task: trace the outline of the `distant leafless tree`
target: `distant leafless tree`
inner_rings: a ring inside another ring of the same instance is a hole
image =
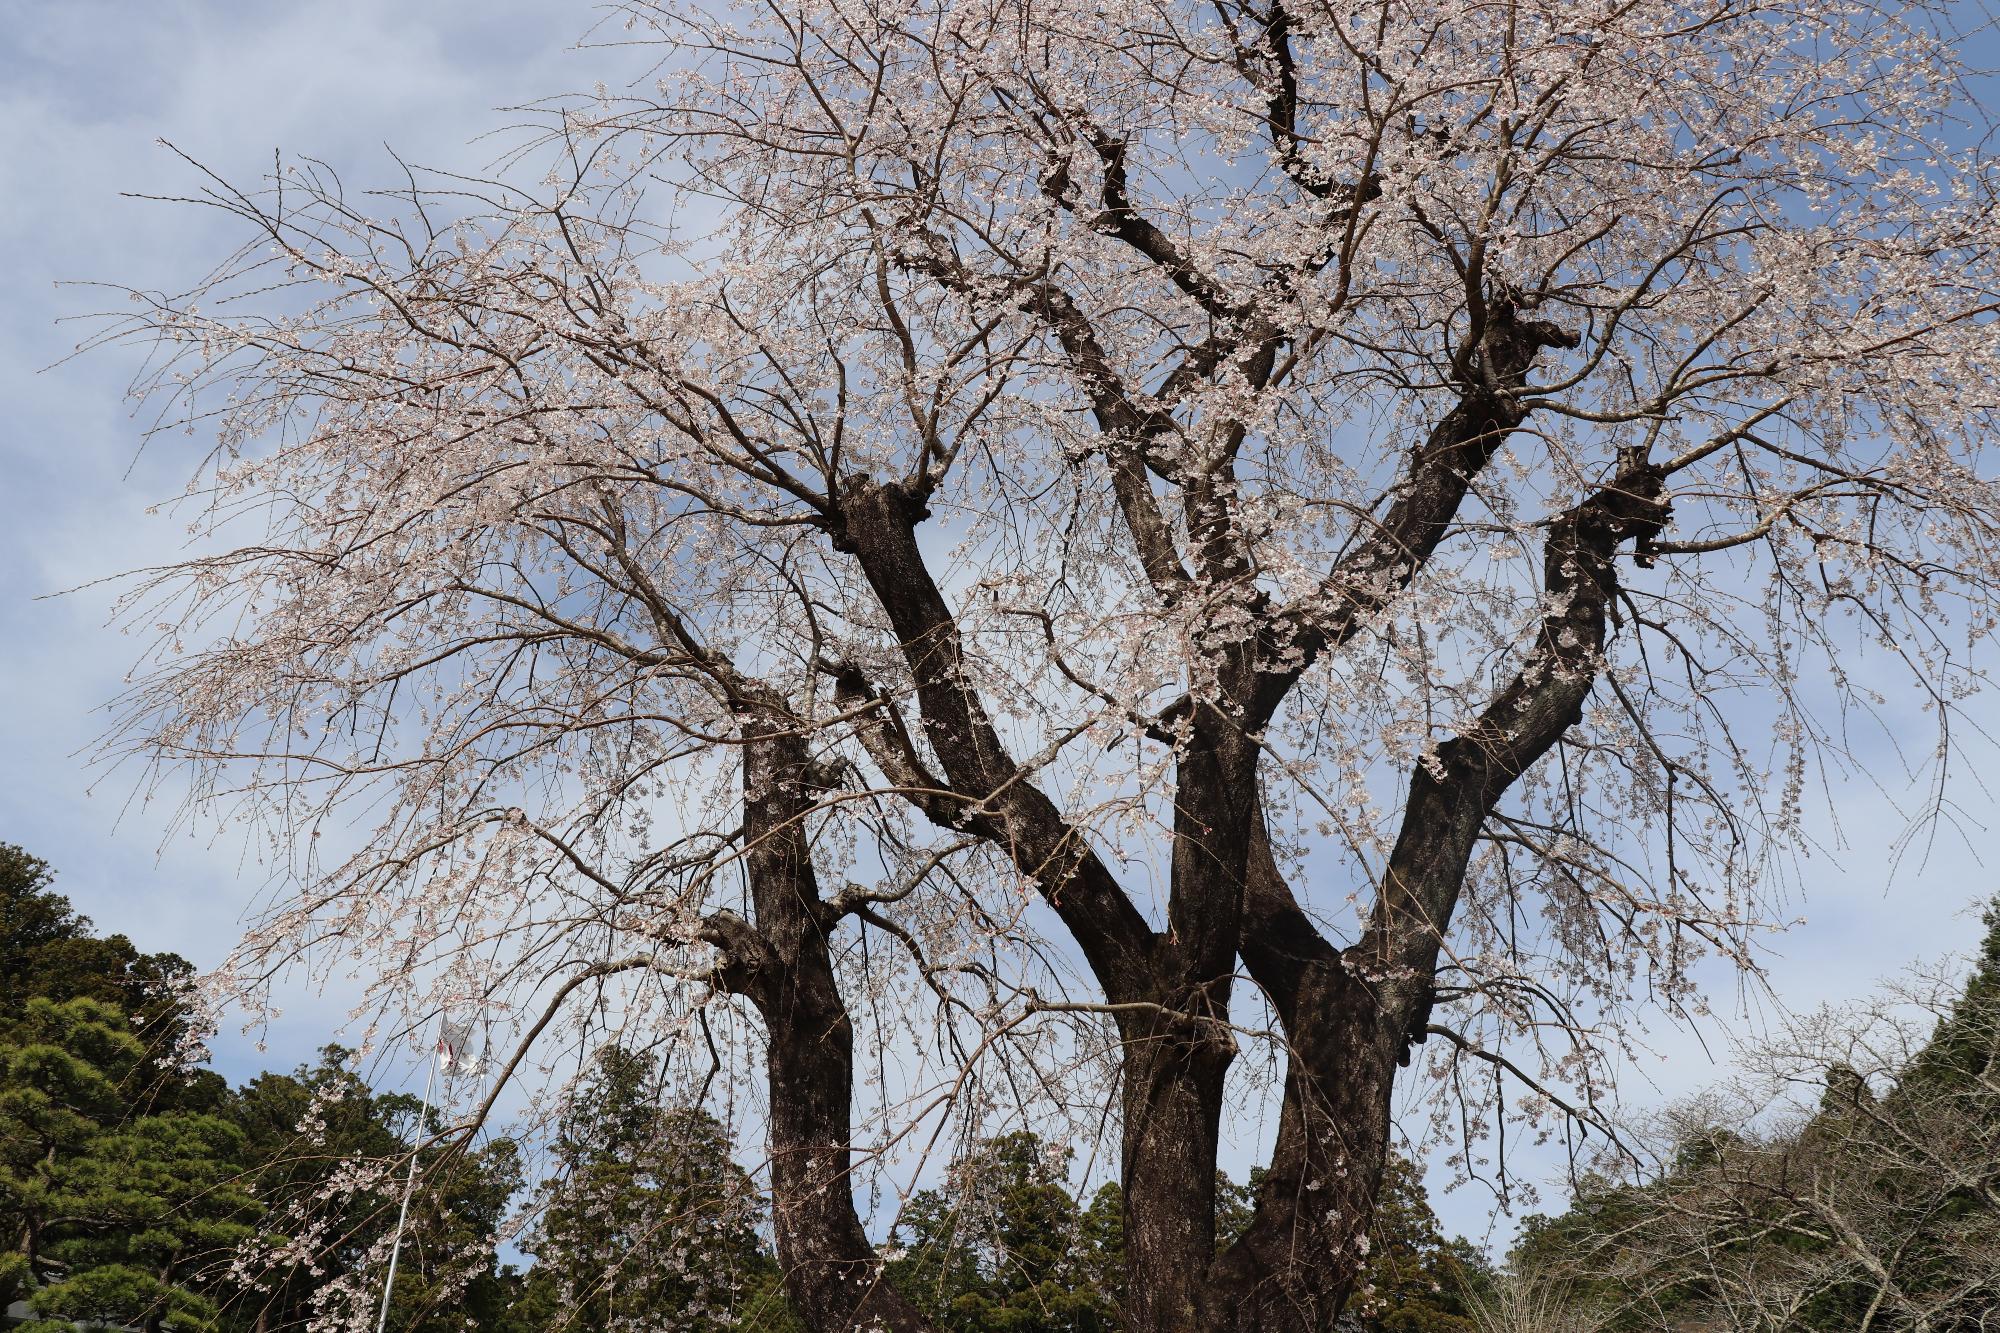
[[[1682,1327],[1721,1330],[1973,1330],[2000,1327],[2000,967],[1976,974],[1970,996],[1950,977],[1923,978],[1888,989],[1872,1002],[1802,1018],[1742,1050],[1742,1072],[1728,1087],[1664,1117],[1657,1128],[1669,1167],[1649,1186],[1599,1197],[1589,1205],[1596,1218],[1564,1234],[1568,1245],[1547,1246],[1548,1277],[1587,1297],[1577,1304],[1618,1313],[1612,1328]],[[1995,933],[1992,963],[2000,964],[2000,932]]]

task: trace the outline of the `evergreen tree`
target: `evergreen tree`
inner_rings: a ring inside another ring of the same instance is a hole
[[[697,1109],[661,1106],[658,1070],[652,1061],[614,1046],[600,1052],[592,1076],[573,1098],[554,1144],[558,1172],[541,1193],[538,1224],[527,1246],[535,1259],[508,1327],[521,1330],[684,1330],[705,1333],[751,1327],[781,1329],[789,1318],[775,1299],[775,1269],[757,1238],[759,1198],[747,1174],[731,1160],[728,1134],[714,1118]]]
[[[24,1019],[29,1000],[89,998],[110,1006],[126,1017],[143,1044],[142,1057],[123,1075],[132,1083],[123,1093],[128,1105],[153,1109],[215,1110],[227,1090],[222,1079],[210,1072],[182,1068],[179,1050],[188,1022],[177,992],[194,971],[188,961],[172,953],[144,954],[124,935],[95,936],[90,919],[76,912],[67,897],[50,889],[55,874],[45,862],[12,844],[0,843],[0,1037]]]
[[[1554,1274],[1573,1304],[1595,1307],[1604,1330],[1651,1330],[1668,1327],[1844,1333],[1859,1328],[1947,1333],[1991,1327],[2000,1291],[2000,1082],[1993,1077],[2000,1048],[2000,899],[1985,911],[1986,932],[1970,973],[1956,990],[1905,987],[1841,1017],[1821,1015],[1746,1055],[1766,1081],[1712,1105],[1726,1112],[1728,1124],[1713,1124],[1705,1115],[1682,1118],[1664,1170],[1642,1185],[1589,1184],[1559,1218],[1531,1219],[1514,1256],[1515,1275]],[[1817,1104],[1770,1124],[1771,1101],[1811,1076],[1820,1084]],[[1906,1015],[1913,1004],[1941,1013],[1927,1040]]]
[[[956,1330],[1010,1330],[1016,1333],[1107,1333],[1124,1327],[1119,1315],[1125,1286],[1122,1199],[1118,1184],[1106,1182],[1080,1211],[1064,1185],[1063,1158],[1032,1134],[1015,1133],[987,1140],[956,1168],[946,1188],[918,1193],[904,1210],[896,1231],[897,1257],[888,1266],[889,1277],[917,1306],[942,1326]],[[1406,1159],[1394,1158],[1385,1176],[1360,1293],[1341,1327],[1365,1333],[1460,1333],[1471,1330],[1472,1300],[1491,1278],[1485,1259],[1464,1242],[1446,1239],[1428,1202],[1418,1169]],[[1218,1248],[1231,1244],[1248,1224],[1261,1175],[1255,1170],[1244,1183],[1219,1175],[1216,1194]]]
[[[1078,1230],[1079,1245],[1074,1260],[1077,1279],[1087,1290],[1098,1293],[1107,1309],[1115,1313],[1123,1307],[1125,1281],[1123,1199],[1119,1183],[1108,1181],[1099,1186],[1080,1215]],[[1116,1320],[1107,1322],[1109,1328],[1123,1327]]]
[[[141,1054],[115,1010],[94,1000],[76,999],[61,1005],[39,998],[27,1001],[0,1047],[0,1220],[15,1243],[0,1274],[0,1308],[32,1293],[44,1279],[60,1272],[48,1252],[52,1224],[62,1216],[60,1173],[118,1119],[124,1109],[117,1082],[124,1069]]]
[[[234,1117],[247,1134],[247,1152],[256,1165],[255,1191],[270,1209],[259,1247],[274,1258],[256,1264],[257,1284],[240,1294],[235,1304],[239,1321],[258,1331],[300,1328],[312,1314],[314,1297],[330,1276],[349,1272],[362,1262],[385,1222],[385,1196],[381,1191],[351,1192],[328,1189],[344,1165],[357,1161],[389,1162],[402,1149],[402,1141],[390,1130],[380,1104],[347,1066],[348,1051],[328,1045],[315,1066],[301,1066],[291,1073],[265,1072],[244,1086],[233,1100]]]
[[[1989,1079],[2000,1057],[2000,894],[1983,911],[1984,934],[1961,993],[1951,1012],[1940,1021],[1931,1039],[1899,1082],[1899,1087],[1914,1091],[1971,1091],[1977,1096],[1981,1079]]]
[[[1430,1205],[1420,1168],[1408,1158],[1394,1153],[1387,1163],[1370,1234],[1370,1251],[1352,1313],[1354,1326],[1369,1333],[1472,1333],[1475,1302],[1492,1278],[1485,1257],[1461,1239],[1446,1238]]]
[[[183,1069],[179,1050],[188,1019],[177,990],[193,969],[174,954],[144,954],[122,935],[100,938],[53,884],[48,865],[12,844],[0,844],[0,1224],[10,1248],[0,1258],[0,1307],[21,1298],[60,1322],[114,1320],[147,1328],[278,1330],[304,1327],[319,1297],[343,1287],[369,1302],[381,1267],[372,1257],[394,1219],[402,1177],[387,1170],[440,1125],[418,1126],[419,1100],[405,1095],[374,1096],[346,1066],[347,1052],[328,1047],[317,1067],[261,1076],[236,1094],[212,1071]],[[515,1149],[505,1142],[467,1153],[447,1144],[424,1150],[393,1310],[400,1333],[498,1327],[514,1288],[492,1260],[495,1236],[521,1178]],[[266,1256],[284,1256],[247,1289],[230,1272],[239,1245],[254,1238]]]
[[[0,1274],[0,1299],[25,1299],[38,1315],[58,1320],[119,1322],[150,1330],[200,1333],[217,1327],[220,1312],[211,1294],[235,1246],[249,1234],[258,1207],[243,1187],[242,1132],[222,1118],[206,1113],[171,1111],[134,1117],[125,1090],[146,1053],[118,1009],[84,996],[63,1001],[30,997],[0,1048],[0,1217],[19,1242]]]
[[[608,1047],[569,1107],[554,1141],[555,1173],[538,1195],[526,1273],[501,1268],[493,1252],[523,1174],[513,1144],[429,1143],[444,1126],[407,1094],[374,1095],[338,1046],[290,1073],[263,1073],[235,1093],[207,1071],[185,1071],[163,1056],[184,1029],[173,987],[189,966],[171,955],[144,955],[124,937],[96,938],[35,857],[0,843],[0,1223],[12,1246],[0,1259],[0,1304],[25,1298],[37,1313],[36,1333],[99,1320],[176,1333],[286,1333],[339,1306],[373,1309],[382,1274],[382,1248],[403,1193],[401,1164],[419,1143],[418,1180],[390,1312],[397,1333],[676,1329],[705,1333],[798,1333],[777,1265],[759,1238],[762,1203],[721,1125],[700,1110],[661,1105],[659,1070],[648,1058]],[[1081,1207],[1066,1185],[1067,1156],[1029,1133],[983,1141],[941,1188],[917,1194],[900,1219],[888,1279],[945,1329],[1005,1333],[1117,1333],[1125,1284],[1122,1193],[1107,1182]],[[1379,1333],[1459,1333],[1464,1291],[1479,1282],[1479,1257],[1441,1235],[1413,1166],[1396,1161],[1385,1179],[1362,1296],[1342,1327]],[[1217,1179],[1217,1245],[1228,1245],[1248,1223],[1258,1184]],[[230,1260],[247,1239],[252,1282],[232,1272]]]
[[[1123,1258],[1092,1246],[1115,1241],[1118,1234],[1094,1217],[1093,1234],[1087,1237],[1074,1200],[1063,1182],[1067,1156],[1029,1133],[1017,1132],[988,1139],[956,1167],[947,1188],[917,1193],[902,1212],[895,1243],[902,1255],[887,1266],[890,1280],[942,1327],[957,1330],[994,1330],[1009,1333],[1093,1333],[1116,1328],[1115,1293],[1093,1285]]]
[[[412,1201],[393,1300],[391,1327],[402,1333],[460,1333],[465,1329],[498,1330],[519,1293],[518,1286],[499,1266],[494,1240],[523,1181],[518,1152],[512,1141],[503,1139],[465,1153],[443,1148],[425,1150],[419,1157],[419,1184]]]
[[[1658,1210],[1653,1190],[1619,1183],[1591,1173],[1577,1183],[1569,1207],[1559,1214],[1532,1214],[1523,1220],[1518,1239],[1508,1258],[1509,1279],[1518,1297],[1526,1287],[1534,1287],[1568,1307],[1606,1311],[1605,1328],[1637,1331],[1646,1321],[1624,1307],[1631,1305],[1614,1257],[1620,1242]],[[1688,1305],[1689,1293],[1677,1289],[1653,1301],[1673,1311]]]

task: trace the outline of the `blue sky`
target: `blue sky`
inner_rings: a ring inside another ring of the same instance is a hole
[[[100,291],[61,284],[98,279],[165,288],[194,279],[236,239],[202,211],[122,197],[122,193],[188,194],[193,173],[158,141],[167,140],[230,179],[254,179],[280,150],[318,155],[360,185],[394,168],[385,144],[413,162],[480,168],[498,148],[472,140],[506,122],[497,107],[589,84],[603,63],[571,48],[600,15],[592,6],[532,0],[347,0],[336,6],[236,3],[231,0],[0,0],[0,237],[11,256],[0,306],[0,371],[10,409],[0,427],[0,686],[15,704],[0,747],[0,838],[29,848],[60,868],[62,889],[105,928],[127,932],[144,948],[177,950],[202,965],[218,961],[265,876],[228,829],[167,832],[176,803],[171,793],[135,803],[131,774],[91,772],[85,756],[138,645],[106,625],[112,588],[50,598],[51,593],[173,556],[183,535],[174,519],[145,512],[180,491],[201,441],[177,436],[139,451],[140,422],[122,396],[139,356],[122,348],[53,366],[88,329],[57,323],[118,304]],[[215,1045],[219,1065],[233,1076],[304,1057],[329,1036],[343,1006],[298,995],[265,1056],[229,1031]]]
[[[50,595],[171,556],[182,536],[173,520],[145,512],[178,492],[202,442],[172,436],[139,451],[140,426],[121,397],[138,355],[114,349],[58,364],[81,331],[57,322],[105,307],[102,294],[60,283],[96,279],[165,286],[194,279],[230,238],[199,212],[121,197],[121,192],[184,193],[189,170],[155,140],[167,139],[229,178],[253,179],[279,150],[320,156],[360,187],[396,170],[384,145],[416,163],[478,170],[498,149],[474,140],[507,120],[495,108],[589,85],[606,74],[605,54],[572,49],[601,11],[561,0],[362,0],[311,6],[188,0],[0,0],[0,254],[0,381],[0,695],[9,710],[0,737],[0,839],[21,844],[58,866],[61,888],[104,927],[208,965],[220,960],[265,878],[230,829],[171,832],[174,794],[135,801],[131,775],[92,773],[84,757],[138,645],[106,627],[110,589]],[[1827,848],[1804,865],[1805,896],[1788,907],[1808,920],[1780,942],[1771,973],[1776,990],[1795,1006],[1864,994],[1876,979],[1922,957],[1965,946],[1974,926],[1966,908],[1995,887],[1986,865],[2000,807],[1976,779],[1990,748],[1959,770],[1956,826],[1896,857],[1903,821],[1872,787],[1839,788],[1815,831]],[[217,1065],[232,1078],[302,1060],[332,1036],[345,1008],[335,997],[296,993],[263,1051],[231,1029],[215,1042]],[[1659,1058],[1633,1071],[1632,1090],[1684,1091],[1714,1075],[1700,1040],[1663,1030]],[[1915,803],[1883,746],[1875,777],[1894,798]],[[1479,1200],[1468,1195],[1446,1205],[1450,1220],[1477,1233]],[[1892,729],[1924,727],[1914,699],[1890,700]],[[2000,693],[1971,705],[1984,730],[2000,735]],[[1717,1008],[1739,1014],[1726,981]]]

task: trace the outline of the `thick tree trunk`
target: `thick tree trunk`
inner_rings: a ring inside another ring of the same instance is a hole
[[[882,692],[843,669],[843,699],[861,715],[879,708],[870,753],[932,820],[1003,847],[1067,923],[1117,1015],[1123,1044],[1122,1127],[1128,1325],[1137,1333],[1332,1330],[1366,1259],[1365,1241],[1386,1157],[1395,1071],[1428,1028],[1435,965],[1481,826],[1507,788],[1574,723],[1600,667],[1618,543],[1659,530],[1659,478],[1634,458],[1614,482],[1551,523],[1544,556],[1550,614],[1517,674],[1480,715],[1411,774],[1402,828],[1361,941],[1335,951],[1279,878],[1258,816],[1256,735],[1282,698],[1285,679],[1261,673],[1252,646],[1219,652],[1213,702],[1191,700],[1176,773],[1172,886],[1165,933],[1153,934],[1091,848],[1007,753],[967,674],[956,620],[914,540],[923,501],[905,488],[857,481],[843,493],[836,546],[855,555],[901,639],[938,778]],[[1214,1253],[1214,1177],[1225,1076],[1235,1051],[1227,1021],[1231,982],[1239,955],[1278,1010],[1290,1056],[1277,1142],[1248,1231],[1222,1255]],[[1479,395],[1417,454],[1415,489],[1437,503],[1399,523],[1391,569],[1433,547],[1467,483],[1520,418],[1509,398]],[[828,981],[791,982],[799,1020],[772,1054],[850,1076],[851,1038],[816,934],[783,947],[815,955]],[[844,1215],[800,1212],[798,1248],[830,1264],[817,1298],[838,1311],[841,1282],[871,1289],[872,1258],[842,1190]],[[788,1179],[794,1208],[826,1195],[825,1177],[844,1172],[845,1110],[813,1105],[814,1088],[798,1087],[799,1134],[829,1154]],[[1537,348],[1568,340],[1551,326],[1514,322],[1510,314],[1488,331],[1488,351],[1506,382],[1517,383]],[[759,877],[773,884],[811,876],[801,835],[793,868]],[[792,1050],[802,1031],[825,1035],[831,1054]],[[1334,620],[1307,635],[1335,642],[1358,620]],[[786,908],[759,895],[759,915],[778,922]],[[788,1075],[773,1063],[774,1102]]]
[[[1122,1147],[1128,1319],[1133,1329],[1177,1333],[1204,1328],[1203,1293],[1215,1250],[1214,1214],[1216,1163],[1226,1073],[1237,1051],[1228,1023],[1245,877],[1256,806],[1256,749],[1244,738],[1240,724],[1204,708],[1177,766],[1175,831],[1167,934],[1160,943],[1158,1009],[1126,1023]]]
[[[746,726],[744,769],[746,859],[760,945],[753,959],[738,959],[738,983],[756,1005],[765,1021],[770,1104],[769,1137],[776,1246],[788,1294],[807,1327],[817,1333],[863,1328],[919,1333],[931,1325],[885,1282],[880,1259],[865,1233],[853,1202],[851,1174],[853,1027],[836,983],[826,936],[837,920],[819,895],[805,819],[812,806],[808,754],[803,739],[781,722]]]
[[[767,1021],[771,1033],[767,1056],[771,1111],[769,1133],[776,1242],[788,1293],[808,1328],[827,1331],[878,1327],[889,1330],[925,1330],[931,1326],[884,1281],[880,1260],[864,1232],[853,1204],[849,1142],[853,1027],[837,998],[830,1009],[815,987],[786,986]]]
[[[1279,874],[1260,817],[1255,826],[1244,904],[1243,955],[1248,969],[1278,1010],[1290,1047],[1276,1138],[1248,1229],[1214,1262],[1205,1294],[1205,1328],[1216,1332],[1332,1329],[1347,1301],[1366,1257],[1357,1240],[1367,1231],[1387,1153],[1391,1094],[1400,1044],[1372,992],[1297,906]]]
[[[1131,1329],[1174,1333],[1201,1328],[1200,1306],[1205,1274],[1214,1253],[1215,1167],[1224,1077],[1231,1052],[1207,1034],[1187,1031],[1186,1025],[1161,1021],[1141,1042],[1128,1044],[1124,1070],[1123,1123],[1124,1228],[1127,1274],[1126,1318]]]

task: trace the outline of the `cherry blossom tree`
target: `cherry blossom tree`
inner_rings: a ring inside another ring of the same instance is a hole
[[[1701,957],[1751,966],[1772,879],[1801,844],[1808,775],[1838,778],[1879,683],[1927,692],[1940,776],[1996,610],[1994,176],[1973,151],[1947,11],[1861,0],[1277,0],[1036,6],[1013,0],[777,0],[737,9],[634,3],[626,41],[658,44],[648,81],[530,108],[534,139],[495,182],[434,174],[361,198],[308,159],[252,189],[205,177],[203,199],[241,222],[245,246],[191,291],[149,295],[110,336],[151,341],[162,424],[214,435],[188,500],[196,552],[133,585],[131,623],[158,632],[108,745],[269,837],[283,886],[215,986],[249,1005],[293,963],[362,969],[376,1015],[482,1012],[509,1034],[503,1084],[616,1027],[657,1044],[710,1097],[753,1080],[789,1293],[812,1328],[925,1326],[882,1278],[873,1242],[920,1161],[996,1120],[1107,1138],[1123,1186],[1129,1325],[1144,1330],[1330,1328],[1361,1266],[1398,1088],[1440,1088],[1473,1172],[1500,1111],[1591,1123],[1611,1061],[1647,1004],[1690,1012]],[[1218,1251],[1213,1194],[1224,1133],[1262,1145],[1255,1215]]]

